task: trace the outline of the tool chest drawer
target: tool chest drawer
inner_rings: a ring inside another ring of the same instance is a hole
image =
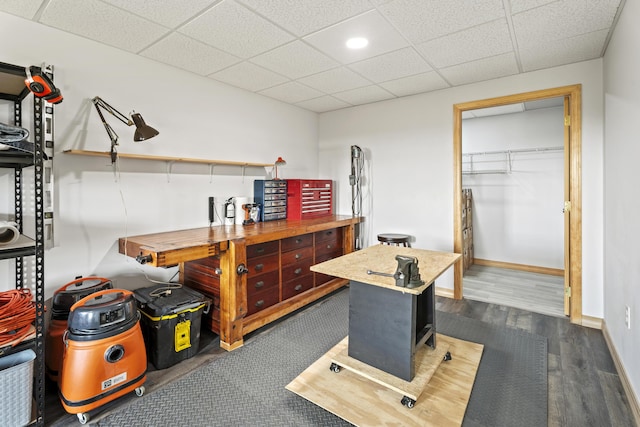
[[[275,253],[267,256],[251,258],[247,259],[247,263],[248,275],[250,277],[253,275],[265,273],[271,271],[278,270],[279,266],[279,254]]]
[[[282,253],[281,259],[283,268],[291,264],[306,260],[312,260],[313,256],[313,247],[309,246],[308,247],[289,251]]]
[[[287,218],[287,180],[254,180],[254,202],[260,205],[260,221],[269,221],[283,219]]]
[[[256,293],[275,288],[277,291],[279,283],[279,272],[276,270],[270,272],[250,277],[247,278],[247,294],[248,296]]]
[[[311,180],[289,179],[287,182],[287,219],[307,219],[325,216],[329,216],[333,214],[333,180]]]
[[[313,243],[313,234],[309,233],[310,234],[305,234],[288,238],[283,239],[281,242],[281,250],[284,252],[297,248],[311,246]]]
[[[314,263],[317,264],[336,258],[343,255],[342,247],[333,252],[330,252],[325,254],[317,255]],[[315,286],[318,286],[331,280],[335,278],[335,277],[327,275],[320,273],[314,273],[315,277]]]
[[[282,295],[282,299],[285,300],[303,292],[313,287],[313,274],[308,274],[306,275],[289,281],[283,284]]]
[[[313,263],[311,258],[307,259],[307,260],[297,263],[285,266],[283,266],[282,271],[282,279],[283,283],[296,278],[301,277],[305,275],[310,273],[310,268]]]
[[[318,243],[318,242],[330,240],[335,241],[340,241],[342,238],[342,229],[337,229],[333,228],[335,229],[330,229],[321,231],[314,233],[315,242]]]
[[[259,292],[247,293],[247,315],[251,315],[275,304],[279,302],[279,287],[274,287]]]
[[[246,252],[247,258],[252,258],[266,255],[270,254],[277,253],[279,249],[279,243],[276,239],[276,241],[270,241],[262,243],[250,245],[246,246]]]

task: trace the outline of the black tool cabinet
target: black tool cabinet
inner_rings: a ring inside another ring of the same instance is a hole
[[[22,342],[14,347],[8,346],[0,349],[0,357],[30,348],[35,352],[33,397],[35,410],[31,425],[44,425],[45,386],[44,367],[44,336],[45,332],[44,277],[45,227],[46,220],[53,220],[51,215],[45,215],[45,158],[51,160],[53,151],[53,139],[49,137],[53,134],[53,106],[33,96],[33,117],[31,121],[32,127],[28,141],[35,143],[33,153],[12,149],[0,150],[0,173],[14,173],[14,194],[2,194],[9,198],[8,206],[14,205],[13,219],[18,225],[21,236],[16,243],[0,247],[0,262],[4,263],[13,261],[15,265],[15,288],[31,287],[35,295],[35,337]],[[22,127],[23,115],[23,105],[31,94],[25,85],[25,67],[0,62],[0,105],[7,103],[13,104],[13,124],[10,118],[0,117],[6,123]],[[34,230],[26,230],[33,238],[23,235],[24,219],[23,207],[26,203],[25,197],[25,177],[33,172],[33,193],[34,219]],[[32,258],[35,274],[33,283],[27,278],[27,265]],[[53,79],[52,68],[42,69]],[[11,216],[11,212],[0,212],[0,214]],[[46,166],[50,168],[50,161]]]

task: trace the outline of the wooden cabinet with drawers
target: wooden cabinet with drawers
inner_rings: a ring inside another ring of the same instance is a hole
[[[310,271],[312,265],[352,252],[354,248],[354,227],[363,220],[349,216],[332,216],[319,218],[262,222],[249,226],[223,226],[184,230],[121,238],[119,242],[119,252],[143,260],[149,265],[159,267],[179,265],[181,282],[209,296],[213,303],[208,313],[204,315],[203,323],[220,336],[221,347],[230,350],[241,346],[245,335],[322,297],[347,284],[347,280]]]

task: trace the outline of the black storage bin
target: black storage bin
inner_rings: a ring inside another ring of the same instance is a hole
[[[157,369],[164,369],[193,356],[198,352],[202,312],[208,311],[211,301],[199,292],[178,284],[159,284],[153,286],[134,290],[134,294],[138,304],[138,309],[141,313],[141,324],[147,352],[148,358]]]

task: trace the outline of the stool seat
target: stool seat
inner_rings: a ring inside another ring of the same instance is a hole
[[[410,247],[410,240],[411,236],[405,234],[387,233],[382,234],[378,234],[377,239],[383,244],[389,245],[394,244],[397,246],[401,245],[405,247]]]

